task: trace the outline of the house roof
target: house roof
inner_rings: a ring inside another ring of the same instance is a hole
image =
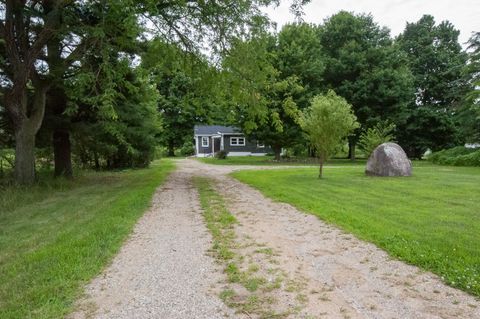
[[[228,126],[212,125],[195,125],[194,128],[194,134],[197,135],[211,135],[219,133],[225,134],[232,133],[241,133],[240,129],[239,129],[235,127]]]

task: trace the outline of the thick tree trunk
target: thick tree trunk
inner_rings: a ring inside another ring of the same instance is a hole
[[[35,90],[31,102],[29,103],[26,86],[18,88],[6,96],[5,103],[6,107],[9,112],[13,123],[15,134],[15,170],[14,168],[15,181],[19,184],[26,185],[34,183],[35,179],[35,138],[44,118],[46,91],[48,87],[39,82],[33,81]],[[25,113],[30,108],[29,117]]]
[[[71,158],[71,149],[70,136],[68,130],[55,130],[53,133],[53,141],[54,157],[55,171],[54,173],[56,177],[63,176],[68,178],[72,178],[73,174]]]
[[[356,154],[356,143],[349,141],[348,145],[349,147],[349,152],[348,157],[351,161],[355,161],[356,157],[355,152]]]
[[[54,85],[47,93],[47,110],[46,121],[53,130],[52,136],[52,140],[54,156],[54,173],[55,177],[63,176],[67,178],[73,178],[73,173],[71,155],[70,128],[71,125],[69,116],[63,115],[67,107],[67,98],[64,89],[61,85]]]
[[[28,127],[28,125],[23,125],[23,127],[16,131],[15,136],[15,179],[18,184],[27,185],[34,183],[35,179],[35,139],[36,131]]]
[[[274,157],[275,161],[280,161],[281,159],[281,146],[273,146],[272,148],[274,152]]]

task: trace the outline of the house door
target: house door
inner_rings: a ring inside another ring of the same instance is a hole
[[[220,138],[213,138],[214,153],[218,153],[216,152],[220,151],[221,143]]]

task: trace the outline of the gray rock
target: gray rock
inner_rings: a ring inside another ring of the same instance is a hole
[[[397,143],[384,143],[380,145],[373,151],[368,160],[365,173],[371,176],[411,176],[412,172],[412,167],[411,162],[402,148]]]

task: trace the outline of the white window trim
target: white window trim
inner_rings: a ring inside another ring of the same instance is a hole
[[[265,148],[265,144],[263,143],[261,143],[257,141],[257,148]]]
[[[245,137],[230,137],[230,146],[244,146],[246,145],[246,141]],[[244,143],[240,144],[239,140],[243,140],[243,142]],[[233,143],[234,139],[237,142]]]
[[[207,136],[202,136],[201,139],[201,143],[202,147],[209,147],[209,137]],[[206,143],[203,142],[206,141]]]

